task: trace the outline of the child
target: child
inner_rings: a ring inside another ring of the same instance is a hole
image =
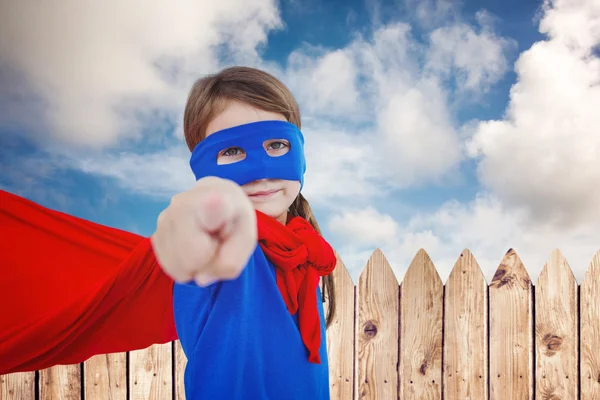
[[[307,202],[300,193],[305,167],[299,109],[285,85],[265,72],[248,68],[231,68],[197,81],[190,94],[184,116],[185,137],[192,154],[190,164],[198,181],[194,189],[176,196],[159,218],[156,231],[150,240],[49,210],[13,195],[2,193],[2,229],[7,251],[0,280],[0,300],[18,301],[1,319],[10,323],[0,329],[0,373],[38,369],[58,364],[80,362],[95,354],[138,349],[179,338],[188,360],[185,375],[186,398],[329,399],[329,389],[324,314],[318,282],[322,275],[328,291],[334,290],[331,275],[336,260],[332,249],[321,236]],[[333,302],[329,302],[329,322],[333,314]]]

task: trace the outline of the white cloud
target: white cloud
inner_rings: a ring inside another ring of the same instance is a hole
[[[360,245],[382,245],[395,240],[399,232],[399,226],[391,216],[382,214],[373,208],[369,207],[361,210],[357,209],[347,210],[342,214],[333,215],[328,222],[328,227],[330,231],[349,244]]]
[[[369,38],[358,37],[342,49],[327,50],[307,45],[291,53],[285,69],[261,61],[256,49],[266,38],[267,32],[282,25],[272,0],[259,0],[240,6],[240,0],[230,0],[214,3],[184,1],[168,4],[160,0],[154,0],[139,7],[114,1],[99,6],[92,3],[77,6],[77,17],[70,17],[74,2],[34,7],[24,2],[12,4],[0,19],[0,39],[0,47],[6,72],[16,76],[9,88],[13,92],[1,100],[8,105],[0,113],[0,123],[38,124],[45,136],[48,129],[57,137],[71,143],[104,146],[114,144],[121,137],[141,142],[142,132],[151,131],[166,118],[180,120],[187,92],[193,79],[218,68],[222,45],[228,48],[227,59],[264,67],[279,76],[293,89],[301,105],[306,126],[318,128],[329,148],[310,148],[315,155],[308,168],[313,171],[306,189],[322,202],[333,197],[369,197],[386,194],[388,188],[438,181],[451,173],[461,160],[461,144],[448,107],[448,94],[431,71],[423,74],[423,55],[427,49],[412,37],[410,25],[399,23],[378,27]],[[473,32],[467,40],[494,44],[495,36]],[[151,180],[143,184],[135,183],[133,189],[157,186],[155,191],[162,193],[164,185],[148,175]],[[464,67],[453,54],[468,48],[468,44],[445,52],[460,68]],[[485,74],[472,72],[470,81],[479,82]],[[335,129],[323,128],[324,120],[337,124]],[[325,177],[333,177],[326,190],[321,190],[326,182]],[[35,103],[28,96],[35,92],[40,96]],[[124,162],[114,162],[114,167],[128,168]],[[334,175],[323,167],[337,167]],[[501,54],[496,51],[494,61],[500,62]],[[16,103],[14,98],[26,98],[25,103]],[[154,162],[159,163],[159,154],[153,154]],[[179,122],[174,132],[181,135]],[[126,176],[126,170],[112,175]],[[28,17],[30,24],[18,23]]]
[[[451,172],[458,164],[462,156],[461,151],[461,144],[456,131],[452,125],[451,118],[447,109],[444,93],[436,81],[424,81],[393,96],[387,103],[379,115],[378,125],[383,135],[382,143],[375,142],[380,148],[381,154],[387,156],[387,163],[394,171],[394,182],[400,186],[420,185],[426,182],[437,180]]]
[[[549,34],[549,40],[536,43],[519,58],[516,67],[518,81],[511,90],[510,102],[504,120],[480,122],[467,146],[471,155],[479,157],[479,177],[488,188],[467,204],[449,201],[435,211],[421,213],[398,225],[399,231],[395,237],[387,237],[380,246],[400,280],[418,250],[423,247],[431,256],[443,280],[447,278],[461,251],[468,247],[473,253],[489,282],[508,248],[514,248],[521,257],[534,281],[554,249],[561,249],[578,280],[582,280],[592,258],[600,248],[600,157],[599,113],[600,105],[600,61],[597,56],[597,47],[600,43],[600,3],[573,1],[548,2],[540,26],[541,32]],[[340,254],[356,280],[374,248],[375,244],[343,238],[336,243]],[[357,213],[354,218],[357,225],[368,224],[366,213]],[[445,61],[448,66],[457,67],[455,53]],[[377,218],[386,218],[382,209]],[[478,83],[485,87],[485,78]],[[486,76],[476,72],[475,77]]]
[[[388,195],[391,186],[388,182],[391,178],[382,166],[380,158],[372,145],[369,135],[345,131],[323,122],[319,124],[315,121],[309,120],[304,129],[307,166],[303,193],[312,203],[327,208],[335,208],[338,201],[346,201],[363,202],[375,198]]]
[[[0,20],[1,81],[13,95],[2,100],[10,102],[2,108],[11,113],[0,113],[0,122],[31,126],[32,114],[38,122],[37,127],[69,143],[97,145],[113,144],[120,136],[137,136],[143,125],[136,116],[150,118],[156,109],[179,114],[192,81],[202,74],[212,72],[218,65],[217,45],[227,45],[235,56],[252,58],[258,44],[266,41],[266,32],[282,25],[273,0],[244,1],[240,0],[206,1],[183,0],[172,2],[162,0],[85,2],[67,0],[59,2],[4,2]]]
[[[514,48],[514,42],[499,36],[492,30],[491,19],[485,11],[479,11],[476,15],[480,25],[479,33],[471,26],[463,23],[459,23],[435,29],[430,35],[430,46],[427,52],[426,70],[433,72],[447,78],[454,78],[458,89],[472,92],[485,91],[505,75],[508,69],[508,63],[506,57],[508,50]]]
[[[318,49],[310,50],[305,49],[292,52],[288,58],[288,66],[282,78],[290,88],[296,97],[302,101],[304,113],[325,118],[342,117],[353,119],[359,112],[359,94],[356,84],[356,66],[347,50],[336,50],[322,54]],[[318,55],[311,54],[314,50]]]
[[[366,42],[359,42],[354,46],[361,59],[362,71],[367,80],[366,91],[372,98],[371,108],[376,111],[373,117],[376,122],[376,131],[382,136],[373,136],[372,142],[377,151],[384,159],[385,166],[393,171],[393,184],[403,187],[435,181],[455,167],[460,159],[460,143],[448,110],[447,94],[435,77],[423,76],[420,54],[425,50],[411,38],[409,26],[401,24],[382,28],[376,32],[371,46]]]
[[[420,56],[423,50],[422,46],[412,37],[411,26],[404,23],[396,23],[382,26],[373,32],[371,39],[360,37],[349,45],[349,50],[353,53],[360,72],[361,83],[360,87],[366,99],[370,101],[372,107],[376,111],[381,104],[385,102],[396,93],[411,86],[412,82],[419,77],[421,70]]]
[[[358,213],[351,211],[351,215],[335,216],[330,219],[329,227],[336,235],[336,249],[356,282],[375,247],[381,248],[400,282],[412,259],[420,248],[425,249],[432,259],[443,281],[447,279],[462,250],[468,248],[474,255],[486,279],[490,282],[506,251],[512,248],[519,254],[534,282],[554,249],[559,248],[567,259],[577,279],[581,281],[594,255],[600,248],[600,223],[568,229],[557,229],[553,224],[542,224],[532,219],[526,209],[508,208],[497,198],[490,194],[482,194],[468,204],[450,201],[434,212],[417,214],[405,224],[396,225],[395,231],[381,229],[381,220],[392,226],[391,216],[372,210],[364,210]],[[379,228],[379,232],[388,233],[375,244],[367,240],[361,242],[361,238],[366,237],[360,230],[361,226]],[[354,235],[354,239],[343,237],[342,231],[347,232],[347,236]]]
[[[192,188],[195,183],[195,179],[189,167],[189,152],[180,146],[173,148],[168,148],[161,152],[141,154],[121,152],[116,154],[104,154],[92,157],[83,157],[79,156],[65,159],[65,164],[71,167],[93,175],[115,179],[119,186],[126,190],[131,190],[155,198],[169,198],[178,193]]]
[[[517,63],[518,82],[513,88],[505,120],[481,122],[469,144],[471,155],[480,157],[480,178],[490,191],[467,204],[448,202],[435,212],[418,214],[404,223],[395,222],[384,209],[378,211],[367,205],[374,197],[390,195],[393,188],[428,184],[448,177],[463,158],[461,128],[454,119],[447,82],[454,79],[459,88],[477,96],[504,76],[509,43],[491,30],[486,13],[479,14],[479,28],[456,22],[434,30],[426,46],[414,39],[408,24],[381,25],[368,37],[358,37],[343,49],[324,50],[305,47],[292,53],[287,68],[269,65],[295,92],[302,106],[307,144],[308,169],[304,194],[323,210],[336,210],[327,225],[337,248],[356,279],[374,248],[381,247],[400,279],[419,247],[427,249],[444,280],[464,247],[471,249],[489,280],[508,248],[515,247],[534,279],[554,247],[562,249],[580,279],[599,244],[600,155],[599,85],[600,67],[591,50],[600,43],[597,2],[557,1],[545,11],[540,28],[551,40],[535,44]],[[281,26],[275,5],[271,0],[167,3],[156,0],[133,5],[123,2],[40,4],[13,1],[0,16],[0,82],[11,83],[2,94],[0,120],[29,124],[39,118],[41,126],[50,126],[54,135],[75,144],[108,145],[123,137],[138,137],[142,129],[157,122],[153,116],[158,109],[163,117],[180,116],[191,81],[219,67],[218,52],[226,45],[229,59],[265,67],[256,50],[269,30]],[[153,196],[167,197],[194,184],[187,162],[189,154],[183,146],[150,153],[108,153],[96,156],[71,155],[62,162],[87,173],[113,178],[124,188]],[[416,13],[429,22],[447,18],[455,9],[445,0],[420,2]],[[558,216],[564,218],[562,225],[555,224]],[[30,99],[34,92],[42,97]]]
[[[544,15],[540,23],[540,32],[549,35],[552,40],[568,47],[573,51],[581,51],[586,52],[595,46],[600,42],[600,2],[592,0],[544,0]]]
[[[354,148],[358,175],[366,161],[374,163],[388,181],[387,187],[403,187],[438,182],[452,174],[463,157],[461,142],[456,125],[448,106],[450,93],[442,86],[448,74],[465,71],[464,85],[472,92],[477,93],[486,89],[506,72],[505,41],[491,32],[486,26],[479,33],[463,24],[437,33],[430,53],[412,37],[410,25],[398,23],[379,27],[370,38],[359,36],[345,48],[329,51],[305,47],[294,52],[290,57],[288,69],[282,72],[297,94],[301,107],[310,121],[318,120],[319,125],[330,119],[338,124],[338,132],[347,127],[353,132],[351,137],[341,137],[335,148]],[[338,174],[347,174],[346,164],[330,163]],[[452,32],[452,46],[448,46],[439,36]],[[487,57],[471,59],[472,55],[480,52],[482,48],[487,48]],[[323,174],[325,162],[321,157],[313,157]],[[367,179],[358,179],[358,183],[371,192]],[[338,162],[343,157],[329,150],[329,156]],[[373,168],[368,166],[370,180],[378,175],[370,173]],[[423,61],[423,54],[429,54],[429,61]]]
[[[560,227],[600,223],[600,133],[600,59],[592,53],[593,46],[600,45],[600,6],[599,2],[573,1],[554,1],[554,8],[547,10],[540,23],[541,31],[549,34],[549,40],[536,43],[521,55],[516,65],[518,81],[511,89],[510,102],[503,120],[481,122],[469,146],[472,155],[479,158],[479,175],[483,184],[507,204],[527,207],[542,222],[556,222]]]
[[[426,27],[431,27],[438,26],[443,23],[455,18],[459,12],[461,1],[451,0],[404,0],[403,2],[408,12],[409,12],[415,16],[420,25]]]

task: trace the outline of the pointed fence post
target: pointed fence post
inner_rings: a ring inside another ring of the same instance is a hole
[[[488,288],[487,283],[475,259],[469,250],[464,250],[455,264],[446,284],[444,301],[444,399],[488,399]]]
[[[553,252],[534,287],[523,264],[514,250],[507,251],[488,288],[476,260],[466,248],[456,263],[444,288],[435,268],[424,249],[418,252],[407,271],[401,286],[380,249],[373,253],[360,277],[358,285],[354,286],[340,257],[335,272],[337,310],[327,334],[332,399],[462,399],[518,400],[600,399],[600,250],[594,257],[579,288],[567,261],[559,251]],[[183,374],[187,360],[179,341],[125,353],[97,355],[80,364],[60,365],[35,372],[12,373],[0,376],[0,400],[159,399],[184,400]]]
[[[514,250],[510,249],[506,254],[497,270],[489,287],[490,375],[490,400],[502,400],[506,399],[525,400],[530,400],[534,398],[533,302],[533,289],[531,280],[521,260]]]
[[[377,249],[372,255],[360,277],[357,292],[356,357],[356,399],[396,399],[398,390],[397,372],[398,356],[398,316],[399,286],[396,278],[389,264],[381,251]]]
[[[583,282],[580,287],[580,364],[581,400],[595,400],[600,399],[600,251],[598,251],[592,261],[587,271]]]
[[[573,274],[563,255],[558,251],[554,251],[542,271],[535,287],[535,329],[536,351],[536,400],[557,399],[578,399],[578,326],[577,284]]]
[[[442,398],[442,351],[443,291],[443,284],[431,260],[426,252],[421,249],[415,256],[404,277],[401,287],[401,320],[399,377],[400,383],[400,398],[404,400],[415,399],[429,399],[434,400]]]

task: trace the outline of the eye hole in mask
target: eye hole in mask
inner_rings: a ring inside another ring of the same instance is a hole
[[[241,147],[229,147],[219,152],[217,156],[217,164],[222,165],[235,163],[244,160],[246,157],[246,152]],[[290,145],[288,141],[284,139],[271,139],[263,142],[263,147],[267,154],[272,157],[279,157],[284,155],[290,151]]]

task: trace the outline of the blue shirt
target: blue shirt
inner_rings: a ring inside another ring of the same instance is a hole
[[[297,314],[290,316],[276,283],[275,267],[266,257],[258,245],[244,270],[236,280],[218,282],[204,288],[191,284],[174,284],[174,309],[176,326],[180,342],[188,360],[184,376],[186,396],[187,400],[239,399],[324,400],[330,398],[325,323],[321,293],[317,288],[317,301],[321,324],[320,365],[308,362],[308,353],[301,339]]]

